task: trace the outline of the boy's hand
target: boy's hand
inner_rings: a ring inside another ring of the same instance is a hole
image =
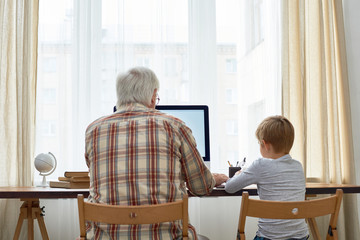
[[[242,167],[241,169],[234,174],[235,175],[233,176],[238,175],[243,172],[246,168],[247,167]]]
[[[235,175],[239,175],[242,171],[243,170],[241,170],[237,171],[234,175],[235,177]]]

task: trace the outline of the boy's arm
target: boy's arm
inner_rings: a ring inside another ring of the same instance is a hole
[[[258,181],[256,166],[257,165],[253,164],[248,168],[240,171],[240,173],[235,175],[226,182],[225,187],[225,191],[229,193],[234,193],[242,189],[247,186],[248,186],[252,184],[256,184]]]

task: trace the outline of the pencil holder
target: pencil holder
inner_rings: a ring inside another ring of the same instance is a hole
[[[242,167],[229,167],[229,178],[233,177],[236,172],[242,169],[240,168]]]

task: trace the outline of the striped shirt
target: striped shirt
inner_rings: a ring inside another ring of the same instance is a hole
[[[210,193],[216,182],[211,173],[205,165],[196,147],[196,143],[191,131],[182,121],[176,118],[146,107],[141,104],[130,104],[120,108],[116,113],[100,118],[89,125],[86,131],[85,159],[90,171],[90,190],[89,201],[117,205],[142,205],[157,204],[176,201],[182,199],[183,194],[187,193],[187,189],[195,195],[205,195]],[[88,223],[87,239],[181,239],[181,220],[176,222],[147,225],[114,225],[95,223]],[[195,229],[189,225],[189,239],[196,239]]]

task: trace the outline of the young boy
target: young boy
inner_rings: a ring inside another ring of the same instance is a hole
[[[235,176],[227,181],[225,187],[225,192],[233,193],[251,184],[257,184],[257,189],[259,197],[263,200],[284,201],[303,201],[305,198],[305,179],[303,169],[301,163],[291,158],[289,152],[293,144],[294,138],[294,129],[289,120],[282,116],[271,116],[262,121],[255,132],[260,145],[260,152],[263,157],[256,160],[245,170],[237,172]],[[287,220],[265,219],[259,219],[257,232],[254,240],[281,240],[296,239],[303,240],[307,239],[308,233],[308,228],[304,219]]]

